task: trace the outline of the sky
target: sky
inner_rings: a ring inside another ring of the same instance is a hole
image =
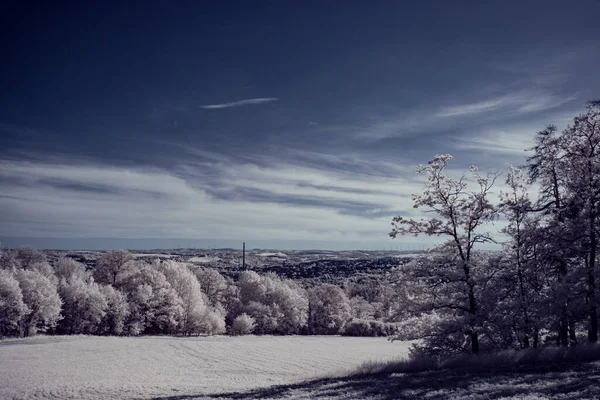
[[[30,244],[40,247],[135,247],[219,246],[243,241],[263,248],[413,248],[430,244],[431,238],[388,238],[393,215],[417,217],[410,195],[423,189],[424,177],[415,175],[416,166],[439,154],[453,154],[450,173],[459,173],[475,163],[482,170],[503,170],[506,163],[523,164],[536,132],[553,123],[563,128],[583,110],[587,101],[600,98],[600,0],[553,1],[245,1],[33,2],[9,0],[0,7],[0,240],[6,247]]]

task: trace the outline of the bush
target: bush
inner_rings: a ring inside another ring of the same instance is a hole
[[[371,337],[390,336],[395,334],[397,330],[396,324],[386,323],[376,320],[371,320],[355,319],[346,324],[344,331],[342,333],[343,336],[358,336]]]
[[[231,327],[231,335],[241,335],[250,334],[254,331],[255,325],[255,319],[251,317],[244,312],[235,318]]]
[[[195,332],[201,332],[208,335],[213,335],[222,334],[226,332],[226,327],[224,317],[220,313],[213,311],[208,311],[204,316],[201,322],[199,322],[199,329]]]

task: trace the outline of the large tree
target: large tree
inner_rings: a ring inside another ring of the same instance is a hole
[[[492,241],[490,234],[480,230],[484,224],[496,218],[497,210],[489,200],[489,192],[499,174],[490,172],[484,176],[479,173],[477,167],[471,167],[471,182],[464,173],[459,179],[453,179],[445,173],[452,155],[437,155],[428,164],[419,166],[417,172],[426,175],[428,180],[422,193],[413,194],[414,208],[422,208],[425,212],[435,214],[433,218],[414,219],[398,216],[393,219],[390,235],[393,239],[399,235],[424,235],[445,237],[449,240],[438,249],[450,255],[450,262],[445,269],[452,269],[452,281],[441,280],[438,285],[453,284],[458,280],[455,290],[460,290],[463,296],[454,297],[446,304],[440,304],[439,307],[466,313],[469,318],[465,319],[464,333],[469,337],[472,353],[479,354],[479,326],[480,303],[475,270],[479,265],[474,260],[475,245]]]
[[[574,325],[580,314],[580,299],[578,285],[584,286],[584,298],[588,324],[588,339],[593,342],[598,340],[597,281],[598,240],[600,221],[600,102],[591,102],[584,113],[575,118],[572,124],[559,134],[555,126],[550,126],[537,134],[533,157],[528,158],[528,166],[531,178],[540,185],[539,199],[534,210],[540,212],[543,226],[546,249],[545,259],[551,263],[552,271],[556,277],[556,309],[558,313],[559,343],[567,346],[569,337],[572,341],[576,339]]]

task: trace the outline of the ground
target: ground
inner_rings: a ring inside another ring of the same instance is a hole
[[[182,398],[236,391],[242,392],[273,385],[290,384],[317,377],[340,374],[368,360],[389,360],[406,356],[409,344],[399,342],[392,343],[383,338],[359,338],[323,336],[241,337],[198,337],[188,338],[166,337],[143,337],[133,338],[74,336],[66,337],[39,336],[25,339],[9,339],[0,341],[0,399],[36,399],[40,398],[85,399],[161,398],[177,396]]]
[[[0,341],[0,399],[135,399],[180,400],[206,399],[267,400],[281,399],[296,400],[343,400],[356,399],[379,400],[446,399],[469,400],[579,400],[600,398],[600,362],[558,363],[485,370],[459,369],[415,373],[347,376],[349,372],[367,360],[384,361],[406,357],[410,343],[397,342],[391,343],[382,338],[359,338],[311,336],[254,337],[203,337],[195,338],[149,337],[132,338],[76,336],[50,337],[39,336],[25,339],[11,339]]]

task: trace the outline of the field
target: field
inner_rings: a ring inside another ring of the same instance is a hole
[[[33,399],[50,398],[73,399],[176,398],[181,399],[204,395],[250,390],[267,386],[296,383],[306,379],[339,374],[368,360],[387,360],[405,357],[410,346],[406,343],[396,342],[392,343],[383,338],[362,338],[310,336],[264,337],[208,337],[188,338],[166,337],[141,337],[135,338],[78,336],[64,337],[39,336],[25,339],[9,339],[0,341],[0,399]]]
[[[598,399],[600,392],[600,362],[552,363],[511,368],[461,368],[415,373],[351,374],[347,372],[369,371],[369,360],[378,361],[395,360],[406,356],[410,344],[399,342],[391,343],[382,338],[359,338],[311,336],[255,337],[202,337],[198,338],[146,337],[133,338],[77,336],[49,337],[39,336],[25,339],[9,339],[0,341],[0,399],[142,399],[175,400],[210,399],[264,400],[269,399],[308,400],[318,398],[322,400],[368,399],[373,400],[411,399],[514,400],[520,399],[535,400],[560,399],[565,400]]]

